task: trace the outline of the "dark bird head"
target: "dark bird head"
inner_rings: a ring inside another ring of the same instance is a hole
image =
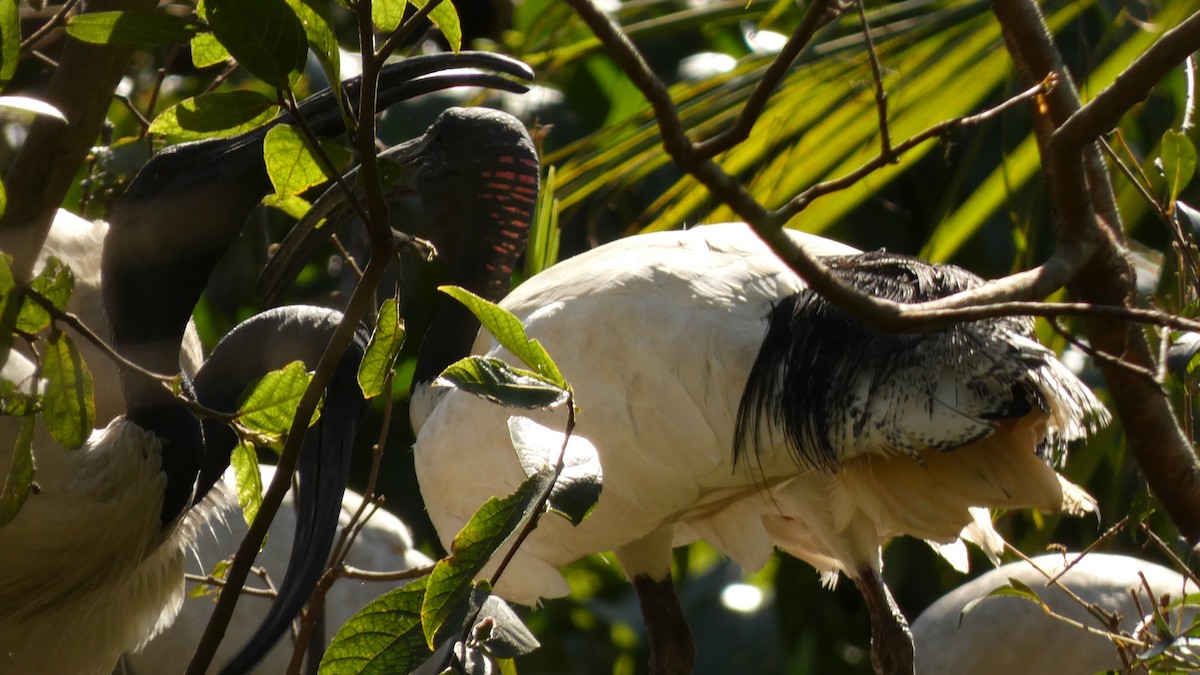
[[[142,367],[162,374],[179,371],[179,351],[186,325],[214,267],[237,236],[250,213],[271,188],[262,159],[263,139],[272,126],[291,121],[286,113],[268,125],[233,138],[206,140],[172,146],[155,155],[136,176],[114,209],[102,258],[102,279],[112,341],[119,352]],[[188,421],[186,412],[165,412],[175,404],[172,396],[157,383],[130,369],[121,369],[128,418],[155,432],[177,450],[164,454],[164,469],[168,475],[168,488],[163,507],[163,523],[171,522],[192,499],[192,486],[200,466],[201,449],[195,438],[196,421]],[[531,79],[532,73],[524,64],[500,55],[464,51],[457,55],[436,55],[409,59],[385,68],[380,75],[377,104],[379,110],[424,93],[466,84],[524,92],[524,85],[500,75]],[[328,89],[303,101],[297,110],[316,134],[327,136],[344,132],[344,119],[333,93]],[[348,99],[356,102],[360,86],[356,78],[343,86]],[[487,68],[501,75],[471,69]]]

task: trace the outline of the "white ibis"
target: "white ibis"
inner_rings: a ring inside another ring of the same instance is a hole
[[[1026,598],[985,596],[1015,579],[1031,587],[1056,614],[1098,630],[1112,630],[1066,592],[1104,611],[1118,615],[1120,629],[1131,634],[1164,596],[1173,602],[1198,591],[1196,585],[1174,570],[1129,556],[1090,552],[1077,561],[1078,553],[1040,555],[1031,559],[1036,567],[1024,561],[1006,564],[952,590],[925,610],[912,625],[918,671],[924,675],[994,675],[1019,672],[1028,675],[1083,675],[1126,668],[1113,643],[1107,638],[1048,615],[1041,607]],[[1186,629],[1195,618],[1194,606],[1177,625]],[[1181,619],[1178,609],[1163,612],[1172,623]],[[970,602],[985,598],[964,615],[962,611]],[[1058,577],[1058,586],[1048,584],[1048,575]],[[1068,563],[1075,563],[1059,578]]]
[[[806,286],[742,224],[715,225],[621,239],[557,264],[504,297],[513,264],[521,252],[535,188],[533,147],[502,124],[496,124],[512,149],[496,150],[477,142],[456,157],[453,173],[431,165],[421,181],[427,234],[447,259],[454,282],[507,308],[543,344],[573,387],[580,409],[576,431],[597,447],[605,485],[597,507],[579,527],[548,517],[524,544],[495,588],[498,594],[523,604],[568,593],[557,568],[589,554],[612,550],[639,593],[650,634],[652,673],[689,673],[695,654],[670,578],[671,548],[702,538],[750,571],[761,567],[775,546],[812,564],[829,583],[844,573],[859,586],[872,616],[873,664],[884,673],[913,671],[909,629],[882,579],[881,545],[904,533],[940,543],[999,539],[976,507],[1087,508],[1086,493],[1061,479],[1049,464],[1105,414],[1094,396],[1034,338],[1030,320],[1007,317],[918,334],[882,334],[847,316]],[[507,410],[461,391],[429,387],[444,367],[471,352],[510,359],[462,307],[446,299],[419,351],[412,402],[416,470],[429,514],[445,546],[488,497],[510,494],[526,477],[511,444]],[[796,242],[864,291],[907,303],[935,298],[977,285],[981,279],[961,269],[881,252],[866,253],[814,236],[793,233]],[[561,413],[531,416],[550,430],[564,427]]]
[[[228,462],[232,432],[210,421],[203,425],[159,385],[140,374],[123,370],[119,375],[124,413],[93,432],[83,448],[70,452],[42,435],[34,441],[37,493],[29,498],[16,518],[0,530],[0,673],[110,673],[120,654],[140,646],[172,622],[183,596],[183,555],[219,497],[210,491]],[[126,357],[156,373],[178,372],[181,344],[188,320],[212,269],[270,185],[260,160],[265,128],[231,139],[184,144],[159,152],[136,177],[112,214],[100,265],[105,310],[114,347]],[[353,373],[362,344],[355,343],[326,392],[326,416],[307,436],[300,460],[300,521],[280,597],[244,650],[225,672],[245,672],[280,636],[303,603],[324,564],[337,520],[351,441],[363,404]],[[196,375],[193,393],[202,404],[214,409],[231,411],[246,383],[298,357],[312,367],[341,316],[327,309],[288,307],[261,314],[232,331]],[[478,85],[520,90],[520,84],[493,74],[470,71],[437,72],[450,67],[481,67],[523,78],[532,76],[523,64],[487,53],[411,59],[384,70],[379,89],[379,107],[449,86]],[[343,121],[331,94],[326,91],[307,100],[299,111],[319,135],[340,132]],[[27,381],[35,370],[29,359],[12,351],[0,372],[8,381]],[[0,459],[8,466],[20,422],[2,418]]]
[[[166,674],[180,670],[179,654],[188,652],[198,643],[212,613],[214,602],[210,597],[185,598],[180,613],[171,627],[156,637],[140,652],[126,655],[121,661],[126,675]],[[430,558],[414,549],[408,527],[388,511],[379,508],[367,519],[345,561],[355,568],[376,571],[401,570],[431,564]],[[343,622],[373,599],[395,586],[397,582],[365,581],[343,578],[334,582],[325,598],[323,624],[325,640],[331,639]],[[248,529],[241,515],[232,507],[224,513],[224,521],[198,533],[193,559],[188,563],[189,571],[200,576],[206,575],[214,563],[233,554]],[[268,540],[255,565],[266,570],[274,583],[283,578],[294,532],[298,524],[293,495],[289,492],[271,526]],[[239,602],[228,629],[234,634],[248,634],[255,629],[270,606],[270,600],[260,596],[246,596]],[[271,675],[285,672],[292,655],[292,646],[284,639],[262,659],[253,672]],[[342,500],[338,528],[346,527],[361,506],[363,497],[348,488]],[[236,646],[225,641],[215,656],[214,664],[225,664],[235,656]],[[260,468],[264,485],[272,480],[275,467],[263,464]],[[237,489],[230,469],[222,478],[226,490]]]

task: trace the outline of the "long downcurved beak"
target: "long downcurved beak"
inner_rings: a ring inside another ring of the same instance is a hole
[[[248,672],[274,647],[307,601],[324,570],[336,532],[343,494],[345,489],[356,430],[367,406],[357,382],[357,372],[369,337],[360,329],[343,357],[325,391],[324,404],[319,421],[306,432],[298,464],[297,523],[285,577],[279,584],[279,593],[258,628],[223,672],[231,674]],[[263,312],[236,327],[217,346],[196,376],[194,384],[199,403],[222,412],[233,412],[245,387],[263,374],[297,360],[313,370],[343,317],[338,311],[308,306],[289,306]],[[199,480],[209,487],[221,474],[238,439],[228,426],[208,419],[205,423],[206,464]]]

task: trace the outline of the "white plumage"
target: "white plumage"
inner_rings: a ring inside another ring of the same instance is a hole
[[[988,328],[889,338],[854,327],[825,305],[810,310],[811,324],[790,327],[776,309],[805,286],[744,224],[727,224],[624,238],[562,262],[520,286],[502,302],[546,348],[574,388],[580,408],[576,433],[596,444],[603,469],[604,491],[595,512],[577,529],[558,518],[545,518],[500,580],[496,592],[524,604],[568,591],[556,568],[591,553],[613,550],[628,575],[667,576],[671,548],[702,538],[750,571],[761,567],[776,546],[812,564],[831,582],[840,572],[870,586],[881,570],[881,545],[902,533],[948,545],[961,535],[995,551],[999,541],[981,507],[1087,510],[1091,499],[1057,475],[1045,459],[1106,415],[1094,397],[1034,339],[1027,323],[1017,319],[989,322]],[[418,390],[414,393],[415,464],[430,516],[445,545],[487,497],[511,493],[525,476],[511,447],[506,419],[514,413],[458,391]],[[904,260],[864,282],[900,301],[944,294],[980,281],[959,269]],[[873,259],[837,242],[792,232],[795,241],[815,256],[842,256],[838,266],[852,281]],[[787,369],[819,372],[827,380],[806,383],[812,400],[787,403],[804,408],[801,422],[778,401],[795,388]],[[512,360],[488,335],[481,333],[472,352]],[[759,358],[764,360],[742,422],[737,419],[750,373]],[[844,328],[861,332],[862,351],[838,355]],[[540,413],[531,416],[550,429],[563,429],[564,415]],[[890,597],[875,599],[864,590],[874,618],[889,611]],[[787,350],[810,338],[819,340],[788,355]],[[775,356],[758,356],[773,341]],[[808,293],[798,303],[821,302]]]
[[[1109,630],[1062,589],[1048,585],[1045,573],[1056,577],[1079,553],[1041,555],[1032,559],[1037,568],[1024,561],[1003,565],[949,592],[924,611],[912,625],[918,674],[927,675],[994,675],[1018,673],[1025,675],[1083,675],[1124,668],[1112,641],[1049,616],[1033,601],[1015,597],[988,597],[963,615],[964,606],[1015,579],[1031,587],[1053,611],[1092,628]],[[1128,556],[1090,552],[1071,567],[1057,582],[1087,603],[1120,615],[1120,629],[1131,633],[1156,601],[1167,595],[1174,602],[1198,589],[1175,570]],[[1194,609],[1185,613],[1181,626],[1186,628],[1196,615]],[[1149,598],[1139,574],[1144,575],[1153,596]],[[1178,611],[1167,613],[1172,621],[1180,619]],[[1140,611],[1133,595],[1139,597]]]
[[[189,653],[199,641],[214,608],[214,597],[188,597],[172,626],[154,639],[140,652],[126,655],[121,661],[124,675],[167,675],[184,671],[179,654]],[[355,568],[372,571],[403,570],[432,563],[429,558],[415,549],[407,526],[388,511],[379,508],[371,516],[357,537],[345,561]],[[248,529],[235,502],[223,499],[217,521],[198,533],[187,567],[188,573],[206,576],[215,562],[232,555]],[[399,584],[395,582],[367,581],[344,578],[336,581],[327,595],[324,607],[324,637],[327,643],[346,620],[370,601]],[[289,492],[270,528],[269,537],[255,564],[265,569],[274,584],[283,578],[297,519],[293,495]],[[264,597],[247,595],[239,603],[228,629],[234,635],[248,635],[260,624],[270,604]],[[292,655],[292,643],[284,640],[268,653],[252,672],[267,675],[285,672]],[[339,527],[345,528],[361,505],[363,496],[348,489],[343,499]],[[239,645],[232,641],[224,641],[213,660],[215,667],[223,666],[235,655]],[[236,485],[230,469],[224,476],[224,494],[235,495]],[[260,468],[264,485],[272,480],[275,467],[263,464]]]

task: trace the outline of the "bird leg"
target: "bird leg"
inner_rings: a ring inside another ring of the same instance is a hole
[[[651,675],[688,675],[692,674],[695,658],[695,650],[691,632],[674,589],[670,573],[661,581],[656,581],[646,575],[634,575],[632,581],[638,597],[647,630],[650,647],[649,671]]]
[[[858,571],[854,581],[868,607],[872,627],[871,652],[872,665],[878,675],[914,675],[914,650],[912,636],[906,619],[896,604],[888,588],[878,572],[869,566]]]

